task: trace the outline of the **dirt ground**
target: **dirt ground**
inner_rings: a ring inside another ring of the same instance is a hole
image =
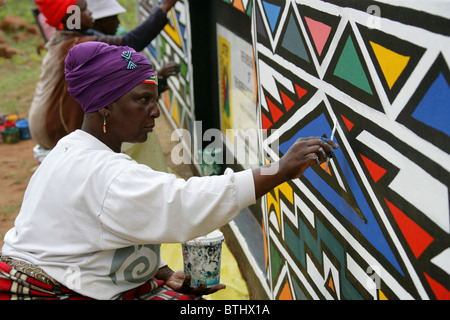
[[[20,209],[20,207],[26,187],[31,176],[38,166],[33,154],[33,149],[36,144],[33,140],[22,140],[15,144],[0,143],[0,250],[3,245],[3,238],[7,231],[14,225],[14,221]],[[171,162],[170,155],[172,148],[177,143],[170,140],[173,129],[165,116],[161,111],[161,117],[156,120],[156,125],[155,130],[166,158],[166,162],[170,169],[179,176],[186,179],[195,174],[190,165],[175,165]]]
[[[32,174],[37,167],[37,163],[34,159],[32,148],[36,145],[32,140],[23,140],[15,144],[8,144],[4,143],[0,144],[0,246],[2,246],[4,234],[13,226],[15,217],[19,211],[25,189]]]

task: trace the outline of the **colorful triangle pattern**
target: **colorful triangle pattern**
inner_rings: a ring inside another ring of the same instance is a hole
[[[440,160],[417,149],[414,143],[421,140],[438,154],[449,152],[450,78],[447,53],[442,52],[443,45],[427,41],[418,41],[406,31],[442,37],[438,28],[427,24],[427,21],[395,20],[397,12],[382,12],[391,14],[389,20],[402,28],[371,29],[359,19],[368,12],[352,3],[350,11],[358,11],[358,20],[352,14],[342,15],[348,9],[336,1],[315,1],[304,4],[298,1],[254,0],[256,40],[258,57],[284,79],[275,86],[261,84],[261,122],[263,130],[281,128],[279,151],[272,144],[267,147],[282,154],[300,136],[327,136],[331,130],[332,119],[338,119],[338,129],[334,138],[341,146],[327,172],[324,165],[309,168],[298,182],[289,184],[294,191],[279,188],[268,194],[265,202],[270,208],[270,223],[264,227],[269,286],[273,291],[272,296],[280,299],[305,298],[323,298],[323,289],[327,290],[335,298],[372,298],[382,300],[401,298],[403,294],[408,299],[424,298],[450,299],[448,270],[430,259],[449,249],[441,238],[448,235],[448,231],[430,221],[421,209],[400,194],[391,191],[399,176],[408,173],[408,166],[376,153],[379,146],[370,145],[366,135],[391,145],[414,165],[424,164],[423,169],[435,179],[444,184],[448,181],[448,174]],[[388,277],[382,277],[381,287],[371,290],[364,289],[364,269],[373,261],[379,263]],[[328,98],[337,100],[343,105],[302,103],[307,95],[309,102],[319,100],[316,90]],[[398,11],[414,12],[419,20],[425,17],[435,19],[425,11],[418,11],[406,5]],[[313,257],[314,271],[321,274],[314,279],[305,266],[305,258]],[[339,232],[343,229],[351,235],[351,241],[357,241],[361,251],[347,250],[353,245]],[[328,273],[323,258],[325,253],[339,273]],[[238,10],[245,12],[245,0],[227,0]],[[429,57],[438,56],[435,68],[424,62],[423,57]],[[406,135],[398,135],[386,127],[400,127]],[[306,78],[311,79],[306,88],[300,85]],[[347,267],[350,260],[358,271]],[[296,224],[290,211],[295,208]],[[381,123],[380,118],[390,121],[389,125]],[[288,200],[293,195],[295,204]],[[335,297],[337,287],[340,294]]]
[[[346,184],[350,188],[345,191],[329,181],[327,181],[314,170],[306,170],[303,175],[316,190],[320,194],[327,194],[326,201],[330,203],[332,207],[337,208],[339,213],[353,225],[379,252],[383,254],[388,261],[397,269],[399,273],[403,274],[403,271],[398,262],[390,246],[383,235],[382,229],[379,224],[370,205],[349,164],[342,151],[343,146],[335,150],[335,157],[333,161],[340,167],[342,171],[341,178],[348,182]],[[296,132],[290,139],[285,142],[280,143],[279,150],[284,155],[290,147],[298,138],[303,137],[313,136],[317,128],[325,128],[330,127],[324,115],[322,114]]]
[[[269,111],[267,114],[261,113],[262,128],[265,133],[271,126],[282,118],[286,114],[297,104],[301,104],[303,100],[302,99],[308,94],[308,90],[297,84],[294,85],[297,100],[294,102],[294,98],[289,96],[287,92],[283,89],[278,90],[281,98],[282,105],[278,105],[274,102],[275,100],[266,96],[266,101]]]

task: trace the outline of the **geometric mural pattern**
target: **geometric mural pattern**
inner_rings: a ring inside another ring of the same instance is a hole
[[[192,84],[192,76],[190,32],[189,12],[188,1],[183,0],[179,0],[171,10],[167,14],[168,22],[164,28],[156,38],[144,49],[143,53],[157,69],[166,63],[173,61],[180,65],[180,71],[177,75],[171,76],[167,79],[169,89],[163,92],[158,102],[172,124],[174,128],[182,128],[191,131],[194,121],[194,110]],[[138,16],[138,21],[143,21],[149,14],[153,8],[159,6],[160,0],[137,0]]]
[[[311,136],[330,137],[335,126],[334,140],[341,146],[327,168],[323,165],[308,169],[301,178],[284,183],[267,194],[262,202],[265,243],[268,295],[275,299],[450,299],[450,223],[449,200],[450,164],[450,33],[448,28],[436,29],[433,25],[450,24],[449,17],[439,16],[420,7],[417,1],[404,1],[403,7],[395,8],[380,1],[381,17],[374,16],[367,7],[377,1],[298,1],[254,0],[252,7],[253,43],[258,81],[258,103],[261,127],[265,133],[261,145],[265,162],[275,161],[286,152],[298,137]],[[415,19],[395,20],[410,16]]]

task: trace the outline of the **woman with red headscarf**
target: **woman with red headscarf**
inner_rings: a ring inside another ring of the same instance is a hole
[[[159,33],[167,23],[166,13],[174,6],[177,0],[163,0],[161,5],[153,10],[151,15],[140,25],[123,36],[94,35],[91,29],[95,23],[88,8],[86,0],[37,0],[36,4],[41,12],[46,18],[46,22],[57,30],[46,45],[47,53],[43,60],[40,79],[35,90],[35,95],[29,110],[29,124],[32,137],[40,146],[46,149],[52,149],[58,140],[67,134],[81,127],[83,116],[83,112],[79,105],[67,92],[67,84],[64,78],[64,60],[69,50],[78,43],[89,41],[99,41],[114,45],[131,47],[137,51],[143,50]]]

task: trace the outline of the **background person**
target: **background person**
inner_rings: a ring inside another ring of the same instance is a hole
[[[124,28],[119,29],[120,25],[120,20],[118,15],[126,12],[126,9],[122,6],[115,0],[87,0],[88,6],[94,20],[94,24],[93,29],[100,34],[115,35],[121,35],[126,34],[127,30],[123,29]]]
[[[119,33],[120,23],[119,14],[126,12],[126,9],[115,0],[87,0],[88,7],[92,14],[94,20],[93,33],[98,36],[109,35],[122,35],[127,33],[127,29],[121,28]],[[167,82],[167,78],[176,75],[179,71],[180,66],[174,62],[170,61],[159,69],[156,73],[158,76],[158,95],[162,92],[168,89]]]
[[[101,37],[106,35],[110,36],[127,34],[127,30],[122,28],[120,33],[117,32],[120,25],[119,14],[126,12],[126,9],[115,0],[87,0],[88,8],[94,20],[94,24],[92,28],[94,34]],[[148,138],[146,142],[141,144],[129,143],[122,144],[122,152],[127,154],[140,163],[145,164],[158,171],[169,171],[157,134],[154,132],[148,134]],[[158,98],[160,93],[168,89],[166,78],[175,75],[179,72],[179,65],[172,61],[162,66],[156,73],[158,77]]]
[[[123,36],[113,36],[107,35],[97,36],[93,34],[92,29],[94,22],[86,0],[37,0],[36,4],[41,12],[46,18],[49,25],[57,29],[46,45],[47,53],[43,60],[41,74],[35,90],[35,94],[29,110],[28,117],[31,135],[38,145],[46,149],[52,149],[60,138],[73,131],[80,128],[83,120],[83,112],[79,105],[67,92],[67,84],[64,78],[64,60],[69,50],[78,43],[89,41],[98,41],[116,45],[129,46],[139,51],[146,47],[159,33],[163,29],[167,22],[166,14],[175,4],[177,0],[163,0],[160,6],[155,8],[150,16],[138,26]],[[79,7],[79,17],[73,16],[78,14],[76,10],[71,13],[67,14],[67,10],[72,4]],[[80,25],[80,29],[70,29],[77,18]]]

